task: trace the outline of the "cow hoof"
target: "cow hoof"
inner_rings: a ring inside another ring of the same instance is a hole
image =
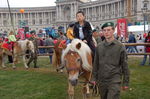
[[[69,99],[74,99],[74,96],[70,95],[69,94]]]
[[[91,95],[92,94],[88,93],[87,92],[86,97],[91,97]]]
[[[39,68],[39,66],[34,66],[34,68]]]
[[[63,70],[61,68],[60,73],[63,73]]]
[[[3,66],[3,69],[6,69],[6,66]]]

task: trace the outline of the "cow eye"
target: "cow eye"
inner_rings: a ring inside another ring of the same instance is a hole
[[[79,58],[78,57],[77,62],[81,62],[81,58]]]

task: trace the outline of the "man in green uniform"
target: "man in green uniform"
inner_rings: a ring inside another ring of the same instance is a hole
[[[115,39],[113,34],[115,30],[114,25],[112,22],[108,22],[104,24],[103,23],[102,30],[106,39],[103,42],[99,43],[96,49],[94,64],[93,73],[94,80],[98,83],[99,88],[101,97],[101,99],[119,99],[120,97],[121,83],[124,89],[128,89],[129,77],[129,71],[127,61],[127,55],[125,47],[120,42]]]
[[[30,40],[33,42],[35,47],[34,46],[34,51],[36,52],[32,53],[31,52],[31,56],[27,64],[29,66],[32,61],[33,61],[34,65],[34,68],[38,68],[37,63],[37,59],[38,49],[37,38],[35,33],[36,33],[34,30],[30,32],[31,36],[29,39]]]

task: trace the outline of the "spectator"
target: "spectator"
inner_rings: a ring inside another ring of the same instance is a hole
[[[42,38],[39,38],[38,41],[38,46],[44,46],[44,43]],[[45,53],[44,52],[43,48],[39,48],[39,53],[41,54]]]
[[[31,36],[29,39],[30,40],[33,42],[34,46],[34,53],[31,53],[31,58],[29,60],[27,64],[29,66],[32,61],[34,64],[34,68],[38,68],[37,64],[37,60],[38,56],[37,58],[38,50],[38,44],[36,43],[38,43],[37,39],[36,32],[37,31],[33,30],[30,32]]]
[[[145,39],[145,43],[150,43],[150,32],[149,30],[148,34]],[[143,60],[141,64],[141,66],[145,65],[147,59],[147,55],[144,55]],[[148,45],[146,46],[145,47],[145,51],[146,53],[150,53],[150,46]],[[149,66],[150,64],[150,54],[149,56]]]
[[[102,42],[102,40],[99,34],[95,28],[92,32],[92,35],[95,39],[97,43],[97,44],[101,42]]]
[[[13,48],[14,44],[16,41],[17,40],[13,32],[14,31],[11,31],[8,36],[9,44],[10,49],[13,53]],[[13,57],[9,55],[8,56],[9,63],[13,63]]]
[[[53,40],[51,36],[47,36],[46,39],[45,43],[46,41],[46,46],[54,46],[54,44]],[[46,52],[50,54],[54,53],[53,52],[53,48],[47,48]],[[50,63],[51,65],[52,63],[52,55],[49,55]]]
[[[67,44],[71,42],[72,40],[73,38],[74,40],[74,36],[73,32],[74,24],[76,23],[71,23],[70,22],[69,27],[67,30],[67,35],[68,41],[67,39]]]
[[[101,30],[100,32],[100,36],[102,41],[106,40],[105,39],[104,34]]]
[[[135,35],[131,32],[130,33],[128,43],[136,43]],[[136,47],[137,46],[129,46],[127,51],[129,52],[127,53],[135,53],[135,50],[138,54],[138,51]]]

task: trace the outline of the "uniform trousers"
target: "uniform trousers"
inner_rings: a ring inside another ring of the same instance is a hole
[[[102,99],[120,99],[120,93],[121,87],[121,83],[111,83],[105,82],[107,83],[99,83],[99,90],[101,98]]]

